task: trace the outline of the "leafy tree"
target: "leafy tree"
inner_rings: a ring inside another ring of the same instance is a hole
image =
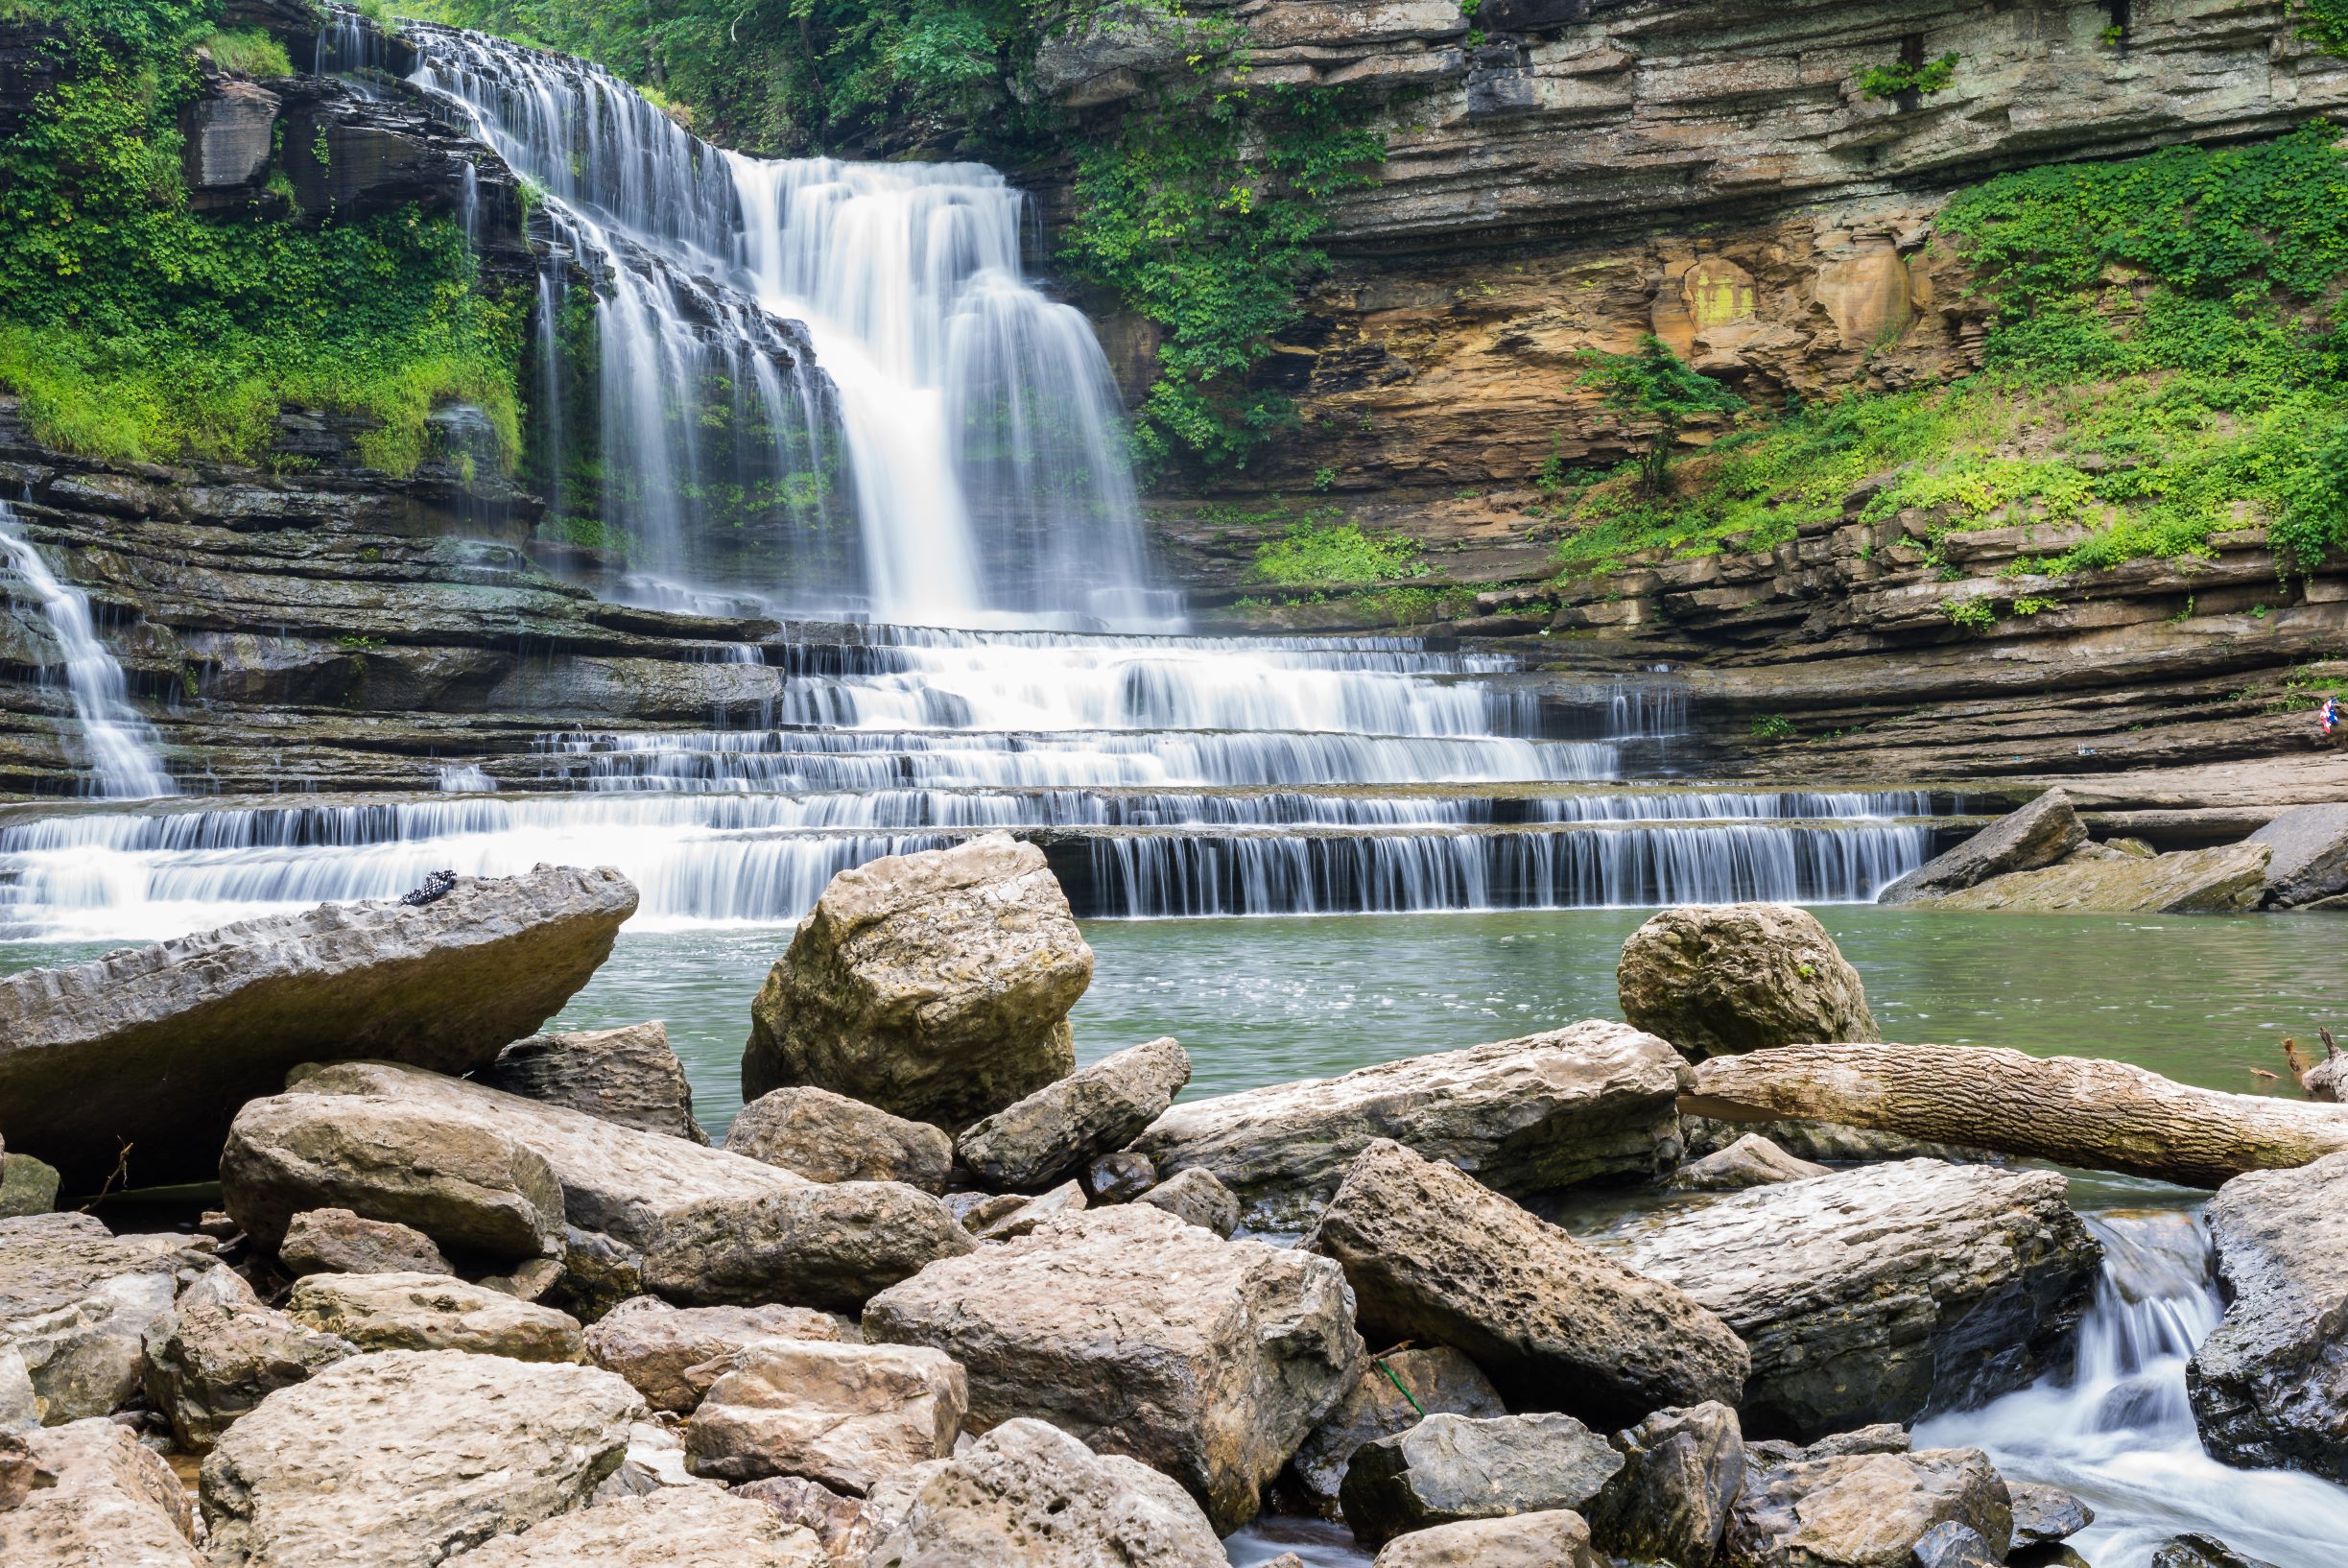
[[[1604,407],[1649,426],[1649,446],[1640,459],[1643,487],[1650,494],[1661,493],[1678,434],[1689,420],[1709,414],[1735,412],[1744,407],[1743,400],[1720,383],[1692,369],[1659,338],[1648,333],[1633,353],[1614,354],[1589,348],[1577,356],[1584,366],[1577,382],[1598,391]]]

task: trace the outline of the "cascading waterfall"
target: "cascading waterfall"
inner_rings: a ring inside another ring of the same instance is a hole
[[[65,680],[85,753],[90,794],[108,798],[134,799],[171,796],[177,791],[160,762],[154,731],[129,706],[127,682],[120,664],[98,637],[86,595],[55,576],[33,544],[21,535],[12,507],[0,499],[0,558],[30,590],[64,657]]]
[[[759,592],[777,605],[950,626],[1060,624],[1146,629],[1170,623],[1172,600],[1149,588],[1135,501],[1107,363],[1079,312],[1041,296],[1022,278],[1019,240],[1024,198],[985,166],[752,159],[703,145],[600,67],[457,30],[416,25],[406,35],[421,57],[416,82],[461,106],[506,161],[546,190],[557,242],[550,272],[581,271],[596,281],[603,517],[632,536],[641,564],[673,591]],[[542,286],[542,321],[557,320],[559,281]],[[760,550],[714,549],[747,525]],[[558,413],[541,436],[561,445]]]
[[[2160,1543],[2189,1530],[2214,1533],[2241,1553],[2284,1568],[2336,1568],[2348,1532],[2348,1489],[2297,1472],[2235,1470],[2211,1460],[2199,1442],[2187,1394],[2186,1365],[2224,1310],[2212,1275],[2207,1237],[2192,1215],[2166,1213],[2108,1216],[2090,1222],[2107,1248],[2103,1271],[2079,1335],[2074,1375],[2049,1379],[1979,1411],[1933,1418],[1914,1428],[1916,1447],[1977,1446],[1986,1449],[2008,1475],[2065,1486],[2098,1513],[2094,1527],[2069,1542],[2097,1568],[2147,1568]]]

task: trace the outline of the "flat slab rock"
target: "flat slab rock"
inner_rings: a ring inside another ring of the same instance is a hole
[[[1379,1552],[1372,1568],[1606,1568],[1607,1559],[1593,1550],[1588,1526],[1579,1514],[1568,1509],[1553,1509],[1501,1518],[1461,1521],[1416,1532],[1392,1539]]]
[[[445,1275],[407,1272],[350,1275],[311,1275],[296,1282],[286,1301],[286,1316],[305,1327],[344,1339],[365,1350],[458,1350],[537,1362],[575,1363],[583,1359],[581,1326],[567,1314]]]
[[[580,1507],[626,1455],[629,1425],[650,1414],[627,1383],[597,1368],[535,1364],[454,1351],[391,1351],[351,1358],[273,1395],[226,1432],[201,1470],[200,1495],[215,1568],[429,1568],[456,1553]]]
[[[774,1301],[821,1308],[847,1308],[937,1258],[968,1251],[977,1246],[938,1200],[899,1182],[818,1183],[753,1159],[440,1076],[381,1063],[342,1063],[299,1077],[287,1097],[346,1095],[390,1099],[450,1125],[497,1131],[543,1156],[556,1179],[569,1226],[608,1238],[634,1256],[644,1286],[681,1303],[699,1305]]]
[[[2250,835],[2250,842],[2266,844],[2271,850],[2265,899],[2270,907],[2294,908],[2348,892],[2348,802],[2298,807],[2285,812]]]
[[[2220,1461],[2248,1468],[2292,1468],[2348,1484],[2348,1153],[2330,1155],[2299,1170],[2250,1173],[2224,1183],[2205,1210],[2219,1279],[2231,1301],[2220,1323],[2199,1345],[2187,1369],[2190,1399],[2204,1444]]]
[[[679,1308],[649,1295],[623,1302],[586,1328],[583,1339],[590,1360],[627,1379],[654,1409],[689,1414],[726,1368],[730,1355],[756,1341],[770,1339],[845,1341],[855,1337],[851,1323],[813,1309],[776,1305]]]
[[[932,1345],[967,1369],[971,1425],[983,1430],[1020,1416],[1039,1416],[1102,1451],[1130,1455],[1181,1481],[1223,1531],[1254,1516],[1260,1491],[1356,1380],[1364,1353],[1343,1274],[1330,1260],[1256,1242],[1227,1242],[1160,1210],[1131,1205],[1055,1216],[1028,1236],[967,1257],[947,1260],[871,1298],[862,1322],[869,1341]]]
[[[1695,1085],[1693,1068],[1663,1039],[1618,1023],[1594,1019],[1545,1033],[1376,1065],[1333,1079],[1301,1081],[1174,1106],[1133,1143],[1166,1177],[1192,1167],[1208,1169],[1239,1198],[1246,1224],[1265,1230],[1304,1229],[1334,1192],[1352,1159],[1374,1139],[1386,1138],[1459,1168],[1497,1191],[1521,1198],[1603,1177],[1660,1174],[1680,1154],[1676,1096]]]
[[[1959,844],[1891,884],[1880,894],[1877,902],[1887,905],[1915,903],[1965,890],[1996,876],[2055,865],[2089,840],[2067,793],[2055,788],[2002,818]]]
[[[886,1474],[952,1454],[969,1401],[964,1370],[942,1353],[924,1346],[765,1339],[734,1353],[685,1428],[686,1452],[693,1473],[735,1482],[794,1475],[862,1495]]]
[[[2018,912],[2222,913],[2256,909],[2265,895],[2271,849],[2265,843],[2244,843],[2145,858],[2119,852],[2090,855],[2079,851],[2056,866],[1997,877],[1959,891],[1913,901],[1934,908]]]
[[[70,1191],[95,1190],[130,1143],[130,1186],[210,1177],[230,1121],[245,1102],[277,1092],[290,1069],[301,1062],[374,1057],[459,1074],[492,1061],[501,1048],[557,1012],[607,957],[619,925],[636,909],[637,891],[615,870],[546,867],[507,879],[460,878],[454,891],[419,908],[390,901],[322,906],[299,915],[261,918],[63,968],[25,971],[0,979],[0,1137],[59,1168]]]
[[[2057,1174],[1909,1160],[1762,1187],[1701,1202],[1620,1245],[1620,1256],[1642,1273],[1675,1284],[1726,1321],[1751,1348],[1752,1368],[1740,1408],[1747,1432],[1819,1437],[1874,1421],[1909,1421],[1926,1411],[1967,1407],[2032,1381],[2082,1309],[2101,1250],[2068,1205],[2066,1180]]]

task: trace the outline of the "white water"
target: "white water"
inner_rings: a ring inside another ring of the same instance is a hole
[[[97,634],[85,594],[55,576],[36,547],[21,535],[12,507],[0,499],[0,559],[32,594],[64,657],[64,675],[85,757],[89,794],[120,800],[172,796],[177,791],[159,760],[155,734],[129,704],[127,683],[121,666]]]
[[[2230,1469],[2210,1459],[2198,1440],[2186,1392],[2186,1366],[2194,1348],[2218,1323],[2222,1308],[2211,1277],[2206,1238],[2195,1220],[2184,1214],[2109,1216],[2095,1224],[2108,1250],[2093,1307],[2080,1330],[2075,1376],[2067,1382],[2050,1379],[1979,1411],[1933,1418],[1913,1431],[1918,1447],[1977,1446],[1986,1449],[2009,1476],[2065,1486],[2097,1510],[2097,1523],[2069,1543],[2098,1568],[2146,1568],[2161,1542],[2186,1531],[2213,1533],[2240,1552],[2285,1568],[2337,1568],[2348,1556],[2348,1490],[2305,1474]]]

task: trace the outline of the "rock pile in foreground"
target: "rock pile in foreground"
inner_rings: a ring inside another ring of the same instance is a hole
[[[775,1085],[710,1148],[658,1026],[497,1041],[471,1080],[408,1061],[307,1062],[237,1106],[220,1143],[222,1205],[196,1235],[120,1236],[82,1214],[0,1219],[0,1560],[36,1568],[1174,1568],[1225,1564],[1220,1536],[1269,1506],[1342,1519],[1382,1567],[1983,1568],[2048,1548],[2090,1520],[2067,1494],[2009,1484],[1979,1450],[1911,1451],[1902,1421],[1983,1400],[2058,1365],[2099,1255],[2054,1174],[1882,1156],[1898,1146],[1818,1132],[1820,1168],[1755,1137],[1686,1162],[1679,1111],[1700,1076],[1657,1033],[1599,1020],[1316,1081],[1185,1103],[1189,1055],[1162,1038],[1075,1067],[1065,1017],[1083,978],[1050,873],[1004,840],[846,873],[769,981],[764,1029],[829,1081]],[[2235,1307],[2194,1364],[2194,1400],[2216,1453],[2331,1474],[2343,1440],[2331,1344],[2347,1295],[2333,1261],[2337,1159],[2229,1183],[2211,1219]],[[1691,1050],[1753,1050],[1703,1069],[1810,1059],[1792,1034],[1862,1028],[1863,997],[1823,935],[1773,910],[1664,919],[1696,1008],[1672,1025]],[[1639,1217],[1576,1234],[1590,1184],[1635,1190]],[[195,1519],[155,1448],[202,1460]],[[1302,1231],[1295,1246],[1240,1232],[1241,1220]]]

